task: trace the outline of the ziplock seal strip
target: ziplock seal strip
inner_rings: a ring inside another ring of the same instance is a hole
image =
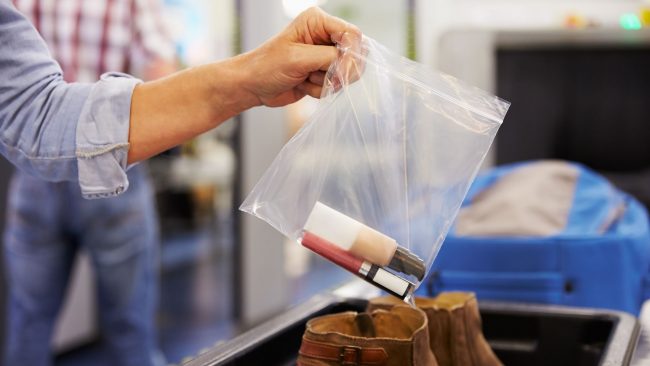
[[[354,56],[364,60],[365,62],[377,67],[384,71],[391,73],[403,80],[411,83],[430,93],[456,105],[473,113],[488,119],[493,122],[500,124],[502,124],[503,119],[485,112],[463,101],[451,96],[446,93],[441,92],[419,81],[408,75],[396,70],[388,68],[374,61],[368,59],[368,55],[364,55],[356,51],[355,51],[349,49],[345,51],[352,53]],[[509,107],[510,103],[496,96],[493,97],[500,101],[508,105]],[[409,62],[413,62],[412,60],[404,59]],[[476,88],[486,93],[489,92]]]

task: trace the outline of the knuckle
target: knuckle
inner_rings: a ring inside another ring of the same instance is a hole
[[[317,6],[310,6],[306,11],[307,14],[320,14],[324,11]]]
[[[302,12],[299,16],[299,17],[304,18],[308,18],[306,19],[312,18],[321,14],[322,10],[316,6],[311,6]]]

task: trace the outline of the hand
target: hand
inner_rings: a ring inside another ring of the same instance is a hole
[[[338,56],[336,45],[343,47],[360,48],[362,35],[358,28],[340,19],[327,14],[319,8],[313,7],[300,14],[286,29],[251,52],[238,56],[241,65],[248,72],[243,87],[254,96],[255,104],[273,107],[286,105],[294,102],[307,95],[317,98],[320,97],[327,69]]]
[[[163,78],[137,85],[134,89],[131,104],[128,163],[133,163],[145,159],[170,148],[214,127],[247,109],[257,105],[282,106],[296,101],[307,95],[319,98],[322,89],[326,71],[339,54],[336,44],[342,49],[351,49],[358,52],[342,53],[341,64],[332,80],[333,88],[356,80],[363,70],[363,60],[357,60],[357,55],[364,55],[361,49],[362,33],[355,27],[316,8],[312,8],[302,13],[282,32],[251,52],[218,62],[190,68]]]

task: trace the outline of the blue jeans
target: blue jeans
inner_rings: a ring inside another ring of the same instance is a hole
[[[4,236],[9,283],[9,301],[7,365],[22,365],[39,366],[52,364],[51,339],[56,317],[60,310],[75,256],[79,250],[85,250],[90,255],[97,282],[98,309],[100,330],[108,351],[108,365],[153,365],[157,350],[154,320],[157,296],[158,272],[158,231],[153,190],[143,167],[137,166],[129,171],[130,189],[121,196],[96,200],[83,200],[78,183],[49,183],[22,173],[14,176],[10,189],[7,226]]]

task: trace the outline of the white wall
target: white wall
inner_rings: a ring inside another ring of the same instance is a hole
[[[284,268],[283,236],[269,225],[259,219],[247,214],[241,213],[241,249],[242,253],[241,264],[242,277],[241,282],[241,320],[247,325],[252,325],[282,311],[289,305],[287,280]],[[280,108],[257,107],[243,113],[242,117],[240,166],[242,177],[242,193],[247,196],[282,147],[286,140],[286,109]],[[253,49],[281,30],[290,20],[284,16],[280,0],[242,0],[242,44],[245,51]]]
[[[440,36],[450,29],[467,28],[510,30],[555,29],[562,27],[566,14],[577,13],[594,21],[605,27],[618,27],[619,18],[622,13],[637,12],[641,6],[648,6],[648,0],[574,0],[570,1],[550,0],[417,0],[416,4],[418,57],[420,61],[433,67],[438,66],[438,45]]]

